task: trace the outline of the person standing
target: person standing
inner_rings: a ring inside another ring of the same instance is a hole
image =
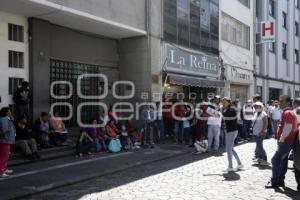
[[[296,138],[295,137],[295,142],[293,150],[294,164],[295,173],[295,177],[298,187],[297,185],[297,189],[300,193],[300,138],[299,131]],[[299,130],[300,122],[300,98],[298,98],[293,101],[293,107],[295,112],[297,116],[298,124],[298,128]]]
[[[288,156],[294,145],[294,142],[297,135],[298,128],[298,124],[296,115],[292,107],[292,101],[289,95],[282,95],[279,99],[280,107],[282,111],[281,119],[278,126],[277,133],[278,146],[276,151],[272,159],[272,175],[271,180],[267,183],[266,188],[272,188],[285,187],[284,179],[288,168]]]
[[[165,142],[165,131],[163,118],[162,107],[160,102],[157,102],[156,105],[155,115],[156,119],[155,118],[155,123],[157,130],[159,133],[159,135],[158,139],[160,143],[164,144]]]
[[[231,99],[228,97],[224,97],[222,101],[223,103],[223,111],[222,116],[223,114],[223,127],[222,127],[226,135],[225,137],[226,143],[226,149],[228,160],[228,168],[224,171],[228,172],[232,172],[237,170],[233,168],[232,160],[233,155],[234,156],[238,164],[237,169],[239,169],[243,168],[243,166],[238,155],[234,149],[234,142],[236,138],[238,133],[237,124],[237,113],[235,109],[231,108]]]
[[[11,145],[15,143],[15,137],[16,133],[14,125],[12,121],[12,115],[10,109],[7,107],[3,107],[0,112],[1,117],[0,118],[0,130],[1,128],[0,139],[0,178],[5,178],[9,177],[9,173],[10,175],[14,171],[7,169],[7,163],[9,158],[10,150],[10,145]]]
[[[149,140],[150,148],[154,148],[154,144],[153,131],[155,117],[154,110],[152,107],[153,106],[149,103],[150,104],[145,105],[145,109],[142,112],[143,130],[144,130],[142,136],[142,146],[145,148],[147,148],[147,140],[149,137]]]
[[[252,123],[252,121],[254,114],[255,111],[252,105],[252,101],[250,100],[248,100],[246,104],[243,107],[240,114],[242,121],[243,119],[243,124],[242,137],[245,141],[246,140],[249,138],[250,138],[250,130]]]
[[[278,126],[281,116],[281,110],[278,104],[278,100],[274,101],[274,106],[272,108],[270,112],[270,116],[272,123],[272,136],[273,134],[276,139],[276,134]]]
[[[209,152],[212,148],[212,144],[214,144],[213,150],[216,154],[219,150],[220,139],[221,123],[222,119],[221,117],[221,113],[217,111],[218,107],[217,109],[214,105],[210,105],[207,110],[207,112],[209,115],[207,123],[208,127],[208,150]]]
[[[263,104],[260,102],[256,102],[255,104],[254,102],[255,114],[253,120],[252,131],[253,129],[253,134],[255,137],[256,142],[255,157],[256,158],[259,165],[264,165],[266,166],[270,164],[267,161],[267,155],[264,149],[263,145],[263,141],[266,136],[267,132],[268,124],[268,120],[267,115],[265,111],[263,111]]]
[[[26,116],[30,123],[31,123],[31,117],[29,105],[31,96],[29,88],[29,84],[27,81],[23,81],[21,87],[17,88],[18,89],[14,92],[13,99],[14,103],[15,101],[17,112],[17,116],[14,116],[18,118],[24,115]]]

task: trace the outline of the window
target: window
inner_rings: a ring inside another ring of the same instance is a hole
[[[298,64],[299,64],[299,52],[296,48],[295,50],[295,63]]]
[[[295,35],[298,36],[299,36],[299,26],[298,22],[295,22]]]
[[[273,0],[269,0],[269,15],[275,18],[275,1]]]
[[[190,14],[189,7],[190,9],[189,1],[183,0],[177,0],[177,18],[178,36],[178,44],[181,45],[185,46],[189,46],[189,12]]]
[[[249,0],[237,0],[240,2],[244,5],[248,7],[250,7],[250,3]]]
[[[297,8],[299,8],[299,0],[294,0],[295,6]]]
[[[287,57],[287,44],[286,43],[282,43],[282,55],[283,59],[286,59]]]
[[[23,42],[24,40],[24,27],[19,25],[11,24],[9,22],[8,27],[8,39],[12,41],[14,41]]]
[[[164,3],[164,39],[168,41],[173,43],[177,43],[177,23],[176,25],[177,19],[177,6],[176,1],[172,0],[165,0]]]
[[[9,95],[13,95],[16,90],[22,83],[24,79],[22,78],[17,78],[9,77]]]
[[[275,53],[275,42],[269,42],[269,51]]]
[[[283,20],[283,26],[286,30],[287,28],[287,15],[284,11],[282,14]]]
[[[9,67],[12,68],[23,68],[24,66],[24,53],[22,52],[13,51],[9,51]]]
[[[177,44],[198,50],[204,50],[213,53],[218,53],[219,40],[215,40],[219,37],[219,0],[164,0],[164,39],[165,41]]]
[[[235,45],[240,46],[244,48],[249,49],[250,47],[250,27],[244,24],[228,15],[224,13],[222,13],[222,21],[221,25],[222,31],[222,39],[226,41]]]
[[[300,96],[300,92],[299,91],[295,91],[295,98],[299,98]]]

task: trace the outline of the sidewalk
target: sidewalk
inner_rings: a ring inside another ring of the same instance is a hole
[[[48,190],[76,183],[93,178],[103,176],[137,166],[143,165],[162,160],[189,152],[193,151],[185,146],[173,145],[163,145],[158,147],[157,145],[155,149],[143,149],[135,151],[124,152],[117,154],[100,153],[92,157],[86,157],[82,159],[76,158],[74,156],[70,157],[24,165],[12,168],[15,174],[7,179],[0,179],[0,186],[1,200],[23,198],[27,196]]]

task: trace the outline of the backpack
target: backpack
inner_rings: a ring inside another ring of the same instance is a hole
[[[119,139],[112,139],[110,142],[108,147],[109,151],[113,152],[114,153],[120,152],[122,147],[121,143]]]

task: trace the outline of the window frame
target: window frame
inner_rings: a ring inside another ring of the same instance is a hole
[[[8,50],[8,67],[11,68],[20,68],[18,69],[24,68],[24,52],[11,50]],[[17,62],[15,64],[15,60],[16,58]]]
[[[295,64],[299,64],[299,50],[297,49],[295,49],[294,52],[295,59],[294,60]]]
[[[19,42],[23,43],[24,41],[24,26],[11,23],[8,23],[8,40],[11,41]],[[15,31],[17,32],[14,32]]]
[[[275,1],[273,0],[269,0],[269,4],[268,11],[269,15],[273,17],[275,19],[276,18],[275,15],[276,17],[275,10],[276,10],[275,7]]]
[[[299,24],[296,20],[295,22],[295,29],[294,27],[295,31],[295,36],[299,37]]]
[[[18,86],[20,86],[23,81],[24,81],[24,78],[16,77],[8,77],[8,95],[13,95]],[[14,84],[18,82],[19,83],[18,85]]]
[[[283,23],[282,27],[283,25],[283,29],[284,27],[287,31],[288,30],[287,25],[288,21],[287,23],[287,18],[288,14],[286,12],[282,11]]]
[[[285,60],[287,60],[287,44],[283,42],[282,45],[282,58]]]

